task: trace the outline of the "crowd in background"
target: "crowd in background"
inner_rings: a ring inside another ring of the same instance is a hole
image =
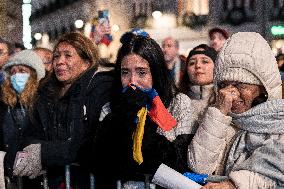
[[[240,32],[229,36],[228,32],[220,28],[214,28],[209,31],[209,45],[201,44],[193,48],[186,57],[179,55],[179,42],[171,36],[164,39],[161,46],[144,31],[140,29],[134,29],[124,34],[120,39],[121,45],[114,64],[100,57],[97,44],[80,33],[74,32],[61,36],[52,50],[39,47],[29,50],[18,44],[14,45],[0,38],[0,80],[1,84],[0,101],[0,188],[30,188],[69,189],[69,183],[73,189],[85,189],[94,187],[98,189],[127,188],[152,188],[151,179],[161,164],[165,164],[182,174],[187,172],[215,176],[218,180],[201,183],[203,189],[255,189],[260,188],[271,189],[284,187],[284,103],[283,99],[284,55],[280,54],[275,57],[269,45],[260,34],[253,32]],[[168,181],[176,179],[168,177]]]

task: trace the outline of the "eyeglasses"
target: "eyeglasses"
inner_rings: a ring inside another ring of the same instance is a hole
[[[227,87],[231,85],[232,86],[238,89],[238,90],[242,90],[247,88],[249,85],[249,84],[242,83],[238,82],[232,82],[228,83],[224,82],[224,83],[222,82],[217,84],[219,89],[222,89]]]

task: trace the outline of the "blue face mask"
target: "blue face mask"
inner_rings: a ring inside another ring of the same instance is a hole
[[[19,95],[20,94],[21,94],[24,89],[27,82],[29,78],[30,74],[28,73],[17,73],[15,74],[10,77],[11,83],[13,87]]]

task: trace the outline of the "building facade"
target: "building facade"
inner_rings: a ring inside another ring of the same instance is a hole
[[[271,32],[273,26],[280,27],[284,26],[284,0],[271,0],[267,1],[257,0],[210,0],[210,20],[211,26],[220,26],[228,30],[231,34],[237,32],[242,31],[257,32],[261,34],[270,44],[275,54],[280,51],[284,46],[284,40],[283,42],[284,35],[279,33],[278,34]]]
[[[284,15],[284,0],[272,0],[268,1],[256,0],[142,0],[44,0],[39,1],[32,1],[33,7],[33,11],[31,19],[32,25],[32,34],[39,32],[48,36],[50,42],[63,33],[76,30],[73,23],[78,19],[84,20],[85,28],[92,19],[97,16],[98,10],[109,10],[110,18],[110,24],[118,26],[118,29],[112,33],[114,39],[111,45],[108,49],[113,52],[108,52],[106,56],[110,54],[115,58],[115,53],[120,46],[119,39],[122,34],[130,28],[137,27],[143,28],[155,39],[160,43],[165,37],[171,36],[177,39],[180,43],[180,49],[181,53],[187,55],[188,51],[195,46],[201,43],[208,43],[208,30],[213,27],[217,26],[228,30],[230,34],[240,31],[253,31],[259,33],[270,42],[275,52],[279,51],[284,44],[281,35],[272,35],[271,30],[272,26],[277,25],[283,25]],[[158,18],[151,15],[156,11],[160,11]],[[42,40],[37,42],[39,46],[47,39],[43,38]],[[84,33],[88,36],[88,31]],[[107,52],[106,48],[103,52]]]
[[[20,0],[0,0],[0,36],[11,42],[21,42],[23,34],[22,33],[22,1]]]

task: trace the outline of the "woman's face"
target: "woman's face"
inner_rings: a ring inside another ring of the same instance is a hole
[[[209,84],[213,82],[213,72],[214,64],[211,58],[203,54],[198,54],[194,55],[189,59],[187,68],[187,72],[190,82],[195,85],[205,85]]]
[[[133,84],[143,89],[148,89],[152,88],[153,84],[151,72],[148,61],[147,61],[140,56],[135,54],[131,54],[126,56],[122,59],[121,66],[121,82],[123,87],[125,87],[129,85],[129,84]]]
[[[265,90],[263,86],[256,85],[252,84],[247,84],[239,82],[231,81],[224,81],[219,84],[218,83],[219,90],[221,89],[230,91],[233,95],[235,95],[233,102],[232,100],[232,105],[231,112],[237,114],[243,113],[244,112],[248,110],[252,107],[252,104],[256,97],[260,96],[260,94],[264,93]]]
[[[14,65],[16,66],[12,66],[10,70],[10,75],[13,75],[17,73],[26,73],[31,74],[31,68],[27,67],[29,66],[19,65]]]
[[[59,44],[55,50],[53,57],[53,65],[55,74],[58,80],[64,84],[68,84],[72,83],[72,81],[76,80],[84,71],[88,69],[90,65],[89,62],[83,60],[79,55],[76,50],[73,46],[66,42],[63,42]]]

